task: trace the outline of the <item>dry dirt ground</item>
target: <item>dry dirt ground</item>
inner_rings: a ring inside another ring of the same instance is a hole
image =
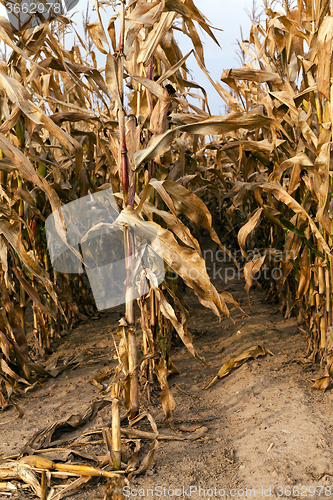
[[[173,359],[182,374],[170,376],[169,383],[177,405],[175,412],[175,427],[201,425],[207,428],[207,432],[199,440],[161,441],[156,451],[153,468],[131,480],[125,498],[252,498],[279,498],[292,497],[333,498],[333,468],[332,464],[333,430],[332,408],[333,394],[330,389],[324,393],[311,389],[312,381],[319,374],[319,366],[302,366],[294,360],[305,355],[306,345],[304,336],[298,332],[295,318],[284,319],[277,304],[266,302],[264,292],[256,288],[251,288],[252,313],[248,308],[243,279],[236,277],[226,284],[218,279],[214,280],[217,287],[227,289],[249,315],[245,315],[233,306],[231,310],[236,326],[227,319],[218,322],[209,311],[200,306],[190,292],[186,293],[186,300],[198,313],[192,315],[190,325],[193,332],[196,349],[206,360],[210,368],[205,367],[191,357],[183,345],[176,346]],[[46,380],[17,400],[26,414],[19,420],[17,411],[12,407],[0,414],[0,452],[3,456],[18,453],[35,432],[59,420],[65,420],[76,414],[82,415],[92,402],[103,399],[99,389],[89,382],[102,370],[115,365],[113,342],[121,310],[104,313],[92,324],[85,322],[61,340],[52,358],[62,362],[75,361],[78,366]],[[49,451],[44,454],[52,459],[83,460],[82,455],[102,456],[106,453],[101,434],[81,435],[111,424],[111,406],[106,406],[94,414],[86,424],[68,433],[59,433],[57,447],[61,446],[61,440],[71,435],[72,449],[82,456],[70,456],[68,450]],[[216,374],[224,362],[261,343],[272,352],[245,363],[207,390],[203,390],[204,385]],[[94,479],[69,498],[79,500],[104,498],[105,479]],[[151,406],[147,408],[156,420],[160,432],[173,433],[166,426],[160,406]],[[16,498],[36,498],[26,490]],[[177,431],[175,435],[186,436],[191,434]],[[75,447],[75,436],[82,446]]]

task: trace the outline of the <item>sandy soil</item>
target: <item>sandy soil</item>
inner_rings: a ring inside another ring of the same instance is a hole
[[[197,310],[198,316],[193,315],[190,322],[197,350],[206,360],[210,368],[204,366],[190,356],[183,345],[176,346],[173,359],[181,374],[170,377],[169,381],[177,406],[175,412],[175,427],[198,424],[207,428],[206,434],[198,440],[176,441],[159,441],[153,468],[130,481],[129,493],[125,498],[227,498],[277,498],[292,497],[333,498],[332,433],[333,429],[332,410],[333,394],[330,389],[324,393],[311,389],[312,380],[319,374],[319,366],[302,366],[294,360],[304,355],[306,348],[304,336],[298,332],[295,318],[284,320],[277,305],[265,301],[265,293],[257,288],[251,289],[252,313],[249,312],[243,279],[234,278],[226,286],[249,316],[232,307],[232,313],[236,327],[227,319],[218,322],[210,312],[201,307],[190,293],[185,294],[189,304]],[[92,402],[101,399],[100,390],[89,382],[101,370],[114,365],[113,340],[122,310],[102,313],[100,320],[82,324],[62,340],[51,359],[76,362],[78,366],[44,382],[18,400],[26,415],[20,420],[13,406],[0,415],[0,453],[6,455],[18,453],[35,432],[59,420],[64,420],[75,414],[82,415]],[[245,363],[207,390],[203,390],[204,385],[216,374],[224,362],[261,343],[272,352]],[[65,434],[74,437],[110,425],[112,408],[108,405],[94,414],[85,425]],[[82,456],[73,456],[73,462],[90,455],[103,456],[106,452],[101,436],[90,435],[83,447],[71,448]],[[104,498],[105,480],[95,479],[77,493],[67,497],[79,500]],[[166,426],[160,406],[152,404],[148,409],[156,420],[160,432],[173,433]],[[69,454],[58,450],[44,454],[53,459],[68,459]],[[18,498],[36,498],[26,490]],[[216,287],[225,289],[226,285],[215,279]],[[63,432],[59,435],[58,448],[64,438]],[[176,432],[177,437],[191,434]]]

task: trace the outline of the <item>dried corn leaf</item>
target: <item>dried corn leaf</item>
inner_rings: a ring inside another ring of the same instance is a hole
[[[161,312],[171,323],[177,332],[184,344],[191,354],[195,357],[202,363],[207,366],[207,364],[205,360],[201,358],[195,349],[192,342],[188,336],[186,331],[184,330],[184,326],[179,322],[177,318],[174,310],[168,302],[161,291],[157,288],[155,291],[160,302],[160,308]]]
[[[44,191],[43,183],[33,166],[30,162],[21,151],[12,144],[4,135],[0,133],[0,147],[5,155],[11,162],[20,173],[23,177],[32,182],[32,184],[37,186]]]
[[[17,471],[20,478],[23,481],[30,486],[37,496],[42,497],[42,494],[41,487],[34,472],[30,470],[28,470],[24,467],[17,467]]]
[[[107,39],[104,30],[99,22],[93,22],[95,23],[90,23],[86,25],[86,27],[93,42],[98,49],[102,54],[106,54],[108,53],[105,49],[103,45],[103,42],[107,44]]]
[[[270,174],[269,179],[271,181],[280,181],[281,177],[285,171],[286,170],[290,167],[292,167],[296,165],[307,166],[313,166],[313,162],[311,160],[308,155],[307,156],[304,152],[300,152],[291,158],[289,158],[280,164],[278,168],[277,168]]]
[[[133,476],[143,473],[151,468],[154,462],[154,455],[156,450],[158,446],[158,441],[156,438],[151,444],[148,453],[144,458],[141,463],[139,467],[136,471],[131,472],[128,476],[129,481]]]
[[[228,361],[222,366],[217,375],[217,376],[212,379],[204,388],[205,390],[210,388],[216,381],[217,379],[222,378],[229,374],[233,369],[237,368],[247,361],[251,359],[255,359],[259,356],[264,356],[266,353],[264,348],[262,345],[258,345],[244,352],[235,358]]]
[[[207,20],[205,17],[194,4],[193,0],[186,0],[185,2],[178,0],[166,0],[165,5],[165,9],[173,10],[180,14],[184,17],[185,21],[195,20],[206,33],[213,39],[215,43],[219,46],[219,44],[216,38],[211,30]],[[200,38],[197,34],[196,39]]]
[[[21,270],[15,266],[13,269],[17,278],[26,292],[29,296],[34,302],[44,313],[53,318],[56,319],[56,315],[45,306],[42,301],[38,293],[35,288],[34,288],[28,283],[23,274]]]
[[[120,99],[118,82],[117,73],[117,67],[114,56],[110,53],[108,53],[106,61],[105,74],[105,78],[108,90],[112,99],[115,103],[118,109],[122,109],[121,99]],[[117,161],[117,156],[116,159]]]
[[[248,129],[252,129],[257,127],[273,125],[280,129],[282,127],[274,120],[265,116],[250,113],[246,114],[236,112],[223,116],[213,116],[203,121],[192,124],[176,127],[152,138],[149,143],[146,149],[136,152],[134,156],[133,165],[135,170],[142,162],[147,162],[164,153],[175,137],[178,131],[184,131],[190,134],[211,135],[221,134],[233,131],[241,128]]]
[[[36,476],[34,472],[17,462],[7,462],[0,465],[0,479],[20,479],[31,487],[35,494],[41,499],[41,488]]]
[[[23,455],[27,453],[31,448],[38,449],[46,448],[51,444],[53,435],[57,431],[67,432],[83,425],[94,417],[98,411],[107,406],[112,404],[112,401],[105,399],[94,402],[86,408],[85,412],[81,415],[76,414],[72,415],[66,420],[59,420],[40,430],[33,435],[23,447],[21,453]]]
[[[307,292],[310,285],[310,281],[311,275],[309,257],[309,251],[307,247],[305,247],[302,253],[299,261],[300,263],[300,275],[296,297],[296,300],[300,298]]]
[[[167,79],[168,79],[182,67],[189,56],[192,54],[193,50],[191,50],[174,65],[162,74],[159,78],[156,83],[160,85]]]
[[[167,367],[166,360],[162,356],[159,362],[157,366],[156,364],[154,370],[157,377],[162,390],[160,398],[165,416],[166,420],[172,428],[173,426],[173,411],[176,405],[174,398],[170,390],[167,378]]]
[[[6,220],[0,218],[0,233],[2,233],[13,248],[17,253],[24,264],[31,273],[43,282],[52,293],[53,285],[44,269],[40,267],[36,260],[33,260],[26,250],[23,244],[21,237],[21,232],[16,224],[12,225]],[[54,291],[53,294],[54,297]]]
[[[48,500],[60,500],[64,498],[74,494],[80,490],[83,485],[87,484],[92,478],[90,477],[80,477],[69,484],[67,485],[62,489],[58,492],[54,494],[50,497],[48,497]]]
[[[247,258],[248,255],[245,249],[246,241],[246,240],[248,236],[254,229],[257,225],[260,220],[263,209],[264,208],[260,208],[255,211],[255,212],[245,225],[240,229],[237,236],[239,245],[243,256]]]
[[[325,376],[318,379],[313,383],[312,388],[319,390],[323,390],[324,391],[329,387],[330,383],[330,378],[329,376]]]
[[[163,186],[170,195],[177,210],[184,214],[192,221],[208,230],[213,241],[217,243],[220,247],[234,262],[237,268],[238,265],[233,255],[221,242],[212,225],[212,218],[211,214],[202,200],[193,193],[177,182],[167,180],[163,182]]]
[[[160,216],[167,224],[169,229],[171,229],[180,240],[188,246],[196,250],[201,254],[200,246],[197,240],[193,236],[187,226],[184,225],[177,217],[170,213],[163,210],[160,210],[152,204],[148,202],[144,202],[143,209],[146,214],[154,213]]]
[[[137,429],[129,429],[121,428],[121,434],[129,438],[153,440],[155,439],[167,441],[177,441],[196,440],[202,437],[208,431],[207,427],[201,427],[192,433],[194,434],[187,436],[181,436],[178,434],[173,434],[167,435],[169,434],[160,433],[157,435],[153,433],[139,430]]]
[[[6,17],[0,16],[0,37],[4,43],[4,44],[8,46],[21,56],[26,60],[27,60],[34,66],[44,73],[48,73],[48,70],[37,63],[32,59],[30,59],[26,52],[23,51],[19,44],[13,42],[14,38],[13,33],[15,32],[13,27]]]
[[[0,359],[0,366],[3,373],[7,375],[14,380],[18,381],[16,382],[21,382],[25,384],[30,385],[28,381],[18,375],[10,368],[5,360],[6,359]]]
[[[245,289],[248,294],[251,287],[253,283],[253,278],[260,270],[265,260],[266,256],[267,255],[262,255],[262,256],[252,260],[252,261],[246,263],[244,267],[244,277],[246,282]],[[251,309],[250,305],[250,301],[249,304],[250,309]],[[249,294],[248,297],[249,299]]]
[[[36,124],[41,124],[38,118],[35,114],[35,110],[30,101],[31,97],[27,89],[16,80],[0,71],[0,87],[7,95],[9,99],[19,107],[24,114]]]
[[[268,82],[272,82],[278,84],[282,84],[282,80],[280,76],[274,73],[262,70],[257,70],[250,68],[241,68],[239,69],[235,69],[223,70],[221,78],[222,81],[229,80],[227,79],[245,80],[261,83]]]
[[[212,116],[204,121],[184,126],[180,129],[190,134],[211,135],[223,134],[229,132],[242,128],[243,129],[252,129],[272,125],[281,130],[280,124],[274,120],[268,117],[259,114],[234,112],[223,116]]]
[[[5,334],[1,329],[0,332],[0,347],[3,354],[4,354],[8,361],[12,360],[11,359],[10,352],[10,343]]]
[[[143,162],[147,162],[155,158],[156,156],[161,155],[165,152],[178,132],[178,127],[167,131],[162,134],[153,136],[148,145],[145,149],[138,151],[134,154],[133,161],[133,169],[136,170]]]
[[[331,250],[318,228],[306,210],[293,198],[288,194],[278,182],[274,181],[269,183],[263,184],[260,187],[265,191],[271,193],[280,201],[284,203],[296,213],[304,216],[308,220],[310,227],[312,231],[316,237],[321,243],[323,248],[327,255],[331,255]]]
[[[331,62],[333,46],[333,16],[325,16],[325,17],[319,29],[317,41],[317,45],[318,57],[320,57],[320,62],[318,63],[317,80],[317,85],[318,91],[322,93],[329,101],[330,97],[330,90]]]
[[[162,101],[167,102],[172,100],[172,99],[168,94],[167,90],[163,88],[160,84],[155,81],[152,80],[144,77],[135,76],[131,75],[131,78],[141,84]]]
[[[165,12],[161,14],[160,19],[155,25],[144,42],[138,56],[138,63],[142,63],[145,65],[147,65],[156,49],[159,44],[170,29],[176,16],[176,14],[172,12]]]

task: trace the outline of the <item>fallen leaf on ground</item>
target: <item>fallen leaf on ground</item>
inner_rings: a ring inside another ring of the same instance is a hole
[[[259,356],[264,356],[266,353],[264,347],[259,345],[250,349],[239,355],[239,356],[228,361],[222,366],[218,373],[204,388],[206,390],[210,388],[219,378],[222,378],[229,374],[232,370],[239,367],[246,361],[250,359],[255,359]]]

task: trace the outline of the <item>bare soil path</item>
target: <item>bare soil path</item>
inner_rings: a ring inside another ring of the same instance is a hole
[[[169,381],[177,406],[175,412],[175,427],[201,424],[208,429],[202,438],[194,441],[160,441],[152,470],[132,479],[125,498],[266,498],[333,498],[333,468],[332,464],[333,428],[333,394],[330,389],[324,393],[311,389],[311,380],[317,377],[319,367],[298,365],[294,359],[304,356],[306,345],[304,336],[298,332],[295,318],[284,319],[277,305],[265,301],[265,292],[253,287],[250,293],[253,311],[247,316],[233,306],[232,314],[236,327],[227,319],[218,322],[209,311],[200,306],[191,293],[186,293],[186,299],[199,315],[192,315],[190,324],[197,350],[206,360],[210,368],[204,366],[191,357],[182,344],[175,348],[173,360],[182,373],[172,376]],[[13,406],[0,414],[0,452],[5,455],[18,453],[35,432],[59,420],[65,420],[72,415],[82,415],[92,402],[101,399],[100,390],[89,382],[102,370],[114,364],[113,341],[121,310],[104,313],[94,324],[84,323],[63,339],[53,355],[53,359],[77,362],[76,369],[67,370],[21,397],[19,403],[26,415],[20,420]],[[202,389],[225,362],[259,343],[274,353],[248,361],[207,390]],[[109,425],[111,420],[111,407],[107,406],[99,410],[95,406],[92,416],[85,425],[71,431],[74,437],[86,432]],[[104,498],[105,480],[95,479],[74,495],[66,497],[78,500]],[[243,280],[236,277],[227,284],[227,289],[249,314]],[[100,437],[93,436],[94,444],[90,444],[92,437],[87,437],[86,446],[77,449],[83,455],[102,456],[106,451]],[[160,406],[150,406],[149,410],[157,421],[160,432],[172,432],[166,427]],[[53,459],[69,458],[68,450],[44,453]],[[27,491],[16,498],[36,498]],[[225,284],[216,279],[214,284],[221,289],[226,288]],[[81,457],[73,456],[73,462]]]

